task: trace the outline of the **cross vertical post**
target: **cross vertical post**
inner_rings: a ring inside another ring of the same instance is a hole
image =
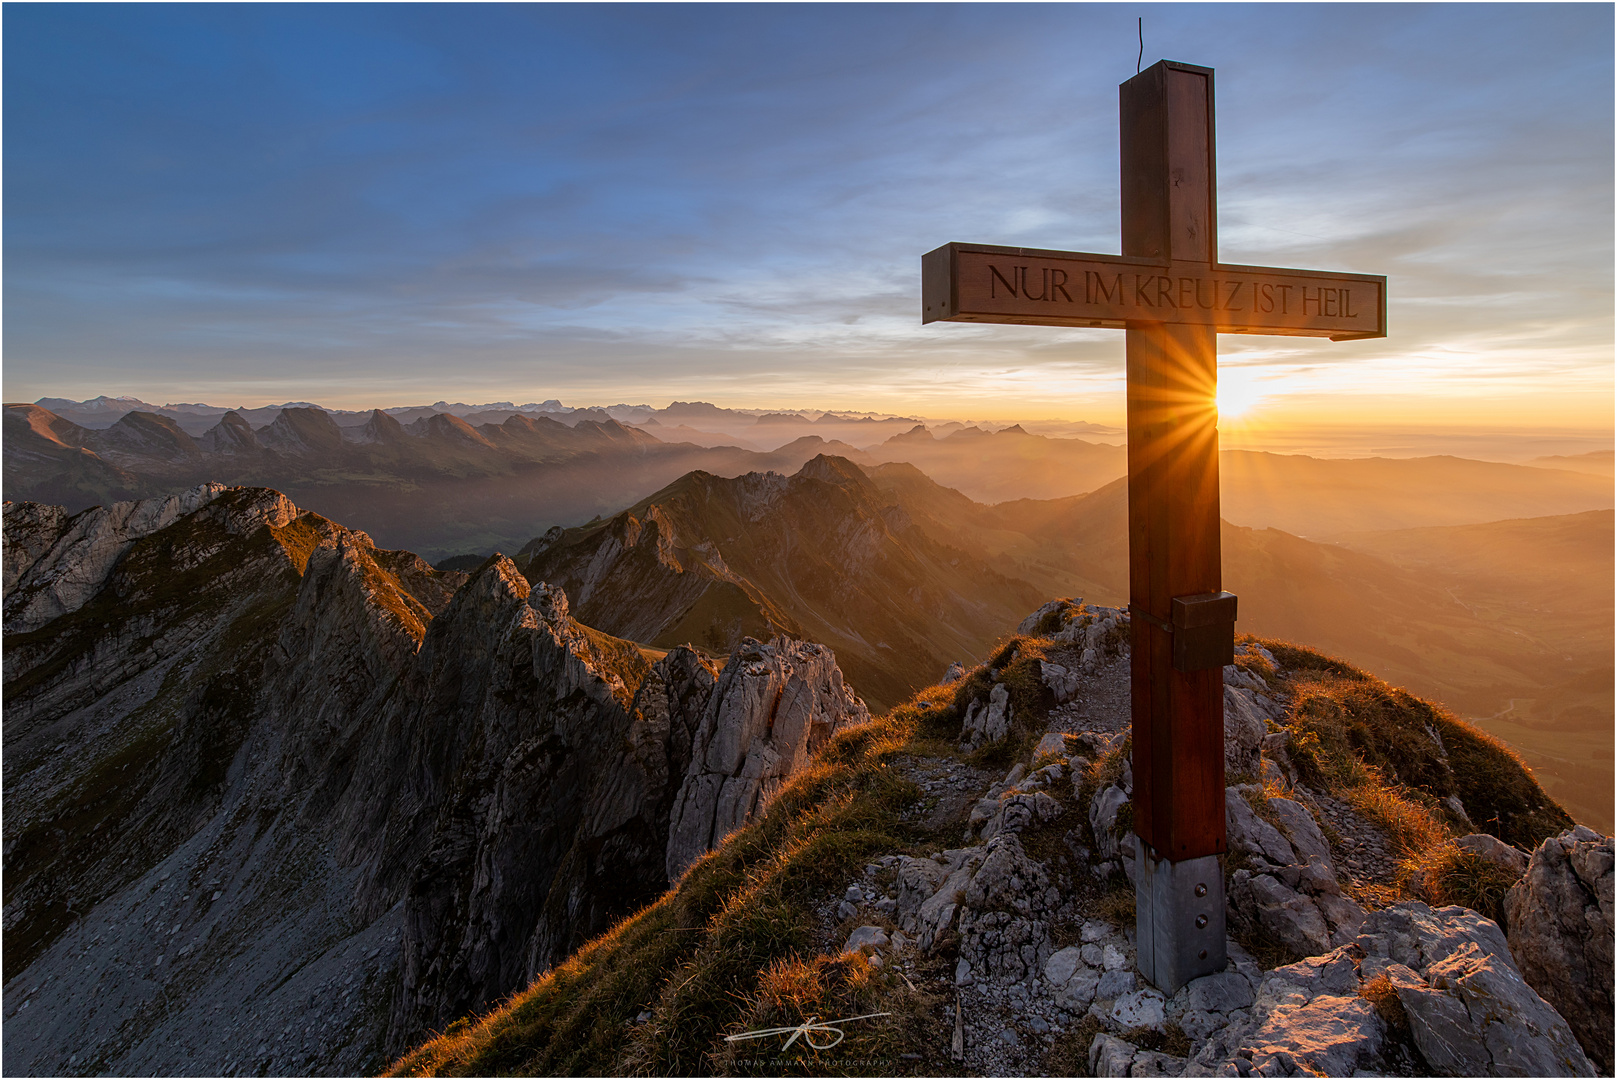
[[[1216,341],[1219,333],[1319,337],[1341,342],[1387,336],[1385,276],[1225,264],[1217,261],[1213,72],[1208,68],[1163,60],[1120,86],[1123,254],[949,243],[922,256],[921,320],[1125,329],[1126,338],[1132,714],[1138,968],[1151,983],[1169,992],[1226,964],[1224,880],[1218,857],[1226,850],[1222,667],[1232,662],[1236,597],[1221,590]]]
[[[1216,328],[1131,319],[1126,324],[1133,805],[1139,848],[1136,864],[1137,956],[1141,973],[1169,993],[1188,980],[1225,967],[1224,890],[1218,856],[1225,851],[1223,693],[1222,666],[1232,660],[1234,599],[1221,591]],[[1212,70],[1163,61],[1120,86],[1123,254],[1162,263],[1210,266],[1216,259]],[[1214,648],[1187,657],[1187,639],[1199,635]]]

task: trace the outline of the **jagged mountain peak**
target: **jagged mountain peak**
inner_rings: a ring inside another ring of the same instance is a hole
[[[765,638],[782,631],[835,647],[864,696],[881,704],[897,701],[950,657],[987,647],[997,628],[1010,625],[1010,611],[1037,596],[1028,584],[1003,577],[964,552],[933,542],[848,459],[822,454],[791,475],[758,471],[730,479],[693,471],[613,518],[573,529],[553,530],[527,544],[516,559],[529,579],[563,585],[584,621],[614,634],[660,647],[691,643],[714,652],[728,652],[742,636]]]
[[[116,461],[121,458],[144,459],[173,462],[198,458],[201,452],[194,440],[170,418],[140,410],[133,410],[126,413],[108,428],[96,434],[94,441],[98,451],[110,460]]]
[[[78,448],[85,445],[90,433],[76,424],[37,404],[7,404],[5,408],[5,421],[8,429],[14,426],[50,443],[63,447]],[[8,437],[8,441],[14,445],[17,437]]]
[[[6,503],[5,627],[8,634],[28,633],[91,602],[121,573],[125,616],[138,613],[148,601],[160,612],[177,601],[210,603],[210,597],[175,598],[163,572],[176,581],[223,558],[250,561],[274,550],[299,578],[339,562],[371,604],[395,621],[418,643],[431,614],[448,598],[444,587],[429,584],[436,578],[458,582],[460,575],[440,575],[412,553],[378,549],[364,532],[346,528],[302,510],[276,490],[259,488],[229,488],[214,482],[171,496],[94,507],[71,517],[34,503]],[[232,551],[244,543],[257,554]],[[267,547],[255,539],[262,531]]]
[[[343,442],[341,430],[334,419],[322,409],[313,406],[305,407],[289,407],[282,408],[273,422],[256,432],[260,443],[279,452],[297,455],[340,452]]]
[[[396,446],[410,437],[405,428],[395,417],[380,409],[373,409],[365,423],[354,428],[342,428],[345,439],[363,445]]]
[[[588,419],[578,421],[572,430],[577,434],[591,434],[613,443],[644,446],[657,444],[661,441],[637,428],[627,426],[610,416],[605,416],[602,420]]]
[[[205,485],[179,496],[96,508],[78,515],[33,503],[5,504],[7,999],[32,1006],[7,1016],[7,1058],[37,1071],[228,1074],[263,1056],[272,1072],[372,1073],[411,1041],[470,1008],[486,1008],[665,888],[672,806],[682,805],[681,847],[746,821],[818,740],[865,717],[827,650],[794,642],[750,642],[731,682],[717,688],[716,666],[689,650],[651,651],[578,622],[562,587],[526,580],[510,559],[495,554],[471,575],[437,572],[411,553],[377,549],[366,534],[301,510],[275,490]],[[744,802],[706,800],[707,770],[691,758],[699,728],[699,743],[735,747],[758,763]],[[272,1038],[311,1016],[311,1000],[325,1019],[318,1062],[299,1041]],[[54,610],[33,603],[56,585]]]
[[[493,445],[486,437],[461,418],[450,413],[439,412],[419,419],[404,429],[411,434],[419,437],[492,449]]]
[[[827,454],[820,454],[805,463],[793,478],[814,479],[859,491],[863,495],[873,498],[878,497],[878,493],[863,470],[857,465],[845,457]]]
[[[935,442],[936,438],[929,428],[924,424],[918,423],[906,432],[891,437],[887,442],[892,445],[899,445],[918,442],[923,443]]]
[[[456,603],[503,603],[510,599],[526,603],[533,588],[511,560],[502,554],[496,553],[470,574],[466,583],[457,593]]]
[[[709,402],[697,401],[688,402],[680,401],[673,401],[665,408],[657,411],[656,415],[660,418],[666,420],[702,422],[700,421],[720,421],[740,415],[733,410],[716,406]]]
[[[234,410],[225,413],[216,424],[205,433],[196,443],[203,452],[227,455],[256,454],[263,449],[248,421]]]
[[[573,430],[564,423],[550,416],[543,415],[533,416],[514,414],[501,424],[499,428],[509,434],[522,435],[547,434],[564,437]]]

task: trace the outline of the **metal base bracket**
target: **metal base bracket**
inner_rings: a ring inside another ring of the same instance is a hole
[[[1175,862],[1157,857],[1148,846],[1135,837],[1138,853],[1136,864],[1136,891],[1137,967],[1146,980],[1170,996],[1188,981],[1226,969],[1225,894],[1223,875],[1216,854]]]

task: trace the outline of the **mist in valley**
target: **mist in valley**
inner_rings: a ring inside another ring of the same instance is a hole
[[[6,406],[7,494],[81,509],[96,502],[174,492],[204,481],[274,487],[305,508],[369,534],[377,544],[468,569],[498,550],[537,570],[534,543],[552,529],[571,530],[572,562],[550,563],[594,626],[662,648],[686,639],[721,654],[745,633],[785,632],[831,643],[871,703],[887,707],[938,678],[949,661],[976,662],[1040,599],[1065,595],[1121,605],[1127,594],[1126,458],[1101,424],[1089,438],[1034,434],[1026,424],[808,410],[733,410],[702,402],[584,407],[449,404],[330,412],[306,403],[233,412],[212,406],[162,407],[126,398]],[[1552,455],[1517,464],[1451,456],[1330,458],[1228,449],[1221,455],[1224,585],[1240,597],[1239,633],[1306,642],[1453,709],[1514,746],[1579,819],[1610,828],[1613,748],[1612,473],[1610,452]],[[794,476],[815,460],[845,461],[844,482],[860,489],[845,507],[773,505],[752,522],[719,524],[711,502],[688,506],[691,477]],[[659,506],[680,551],[709,550],[666,581],[587,585],[579,551]],[[859,572],[837,533],[856,529],[880,539],[887,572]],[[691,575],[730,579],[730,599],[697,601]],[[815,571],[802,561],[811,544],[820,544]]]

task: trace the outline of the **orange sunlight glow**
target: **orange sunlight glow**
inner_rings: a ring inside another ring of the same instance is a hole
[[[1235,368],[1220,368],[1218,375],[1218,383],[1216,395],[1217,410],[1221,419],[1232,419],[1242,417],[1268,398],[1262,389],[1259,376],[1249,369]]]

